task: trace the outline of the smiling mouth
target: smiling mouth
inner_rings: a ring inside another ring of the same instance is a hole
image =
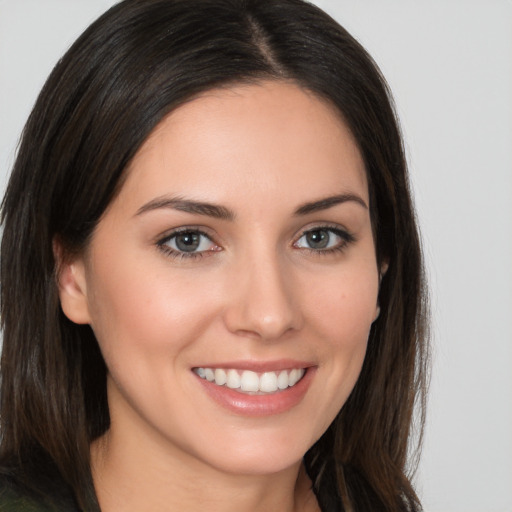
[[[244,370],[216,368],[208,368],[198,367],[193,369],[193,372],[201,378],[222,387],[226,387],[241,393],[263,395],[276,393],[285,390],[294,386],[302,379],[306,372],[306,368],[296,368],[259,373],[249,370]]]

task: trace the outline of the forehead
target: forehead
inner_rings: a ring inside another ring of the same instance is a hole
[[[257,84],[236,86],[208,91],[175,109],[155,128],[131,162],[123,189],[136,189],[139,194],[150,194],[161,188],[162,193],[186,194],[202,199],[236,203],[243,190],[260,195],[259,200],[264,200],[265,192],[270,200],[280,196],[291,201],[301,202],[315,195],[321,196],[339,192],[356,192],[368,202],[368,189],[365,170],[357,144],[338,111],[326,101],[294,84],[279,82],[264,82]]]

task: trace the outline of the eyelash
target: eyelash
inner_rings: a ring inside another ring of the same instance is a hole
[[[326,256],[345,251],[348,245],[356,241],[354,235],[340,228],[326,225],[322,225],[316,227],[307,229],[303,231],[293,244],[296,248],[316,256]],[[194,234],[202,236],[208,239],[212,244],[216,245],[209,234],[199,228],[189,227],[184,227],[176,230],[157,241],[156,245],[164,254],[174,259],[196,259],[211,255],[211,253],[218,252],[223,249],[192,252],[178,251],[169,247],[167,244],[181,234]],[[341,242],[334,247],[325,249],[318,249],[303,247],[296,247],[297,242],[309,233],[324,231],[335,235],[341,239]]]
[[[334,226],[322,225],[304,230],[297,239],[294,245],[303,237],[307,235],[308,233],[324,231],[335,235],[341,239],[340,243],[334,247],[325,249],[317,249],[304,247],[300,249],[316,256],[322,257],[344,252],[350,244],[354,243],[356,240],[355,236],[347,231]]]
[[[167,244],[173,239],[182,234],[195,234],[203,236],[216,245],[213,241],[210,235],[209,235],[204,231],[200,229],[192,227],[186,227],[175,230],[157,242],[157,247],[166,255],[174,259],[194,259],[201,258],[208,255],[213,252],[219,252],[216,250],[193,252],[178,251],[169,247]]]

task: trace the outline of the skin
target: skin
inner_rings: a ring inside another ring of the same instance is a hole
[[[142,510],[282,511],[319,510],[300,459],[332,422],[352,390],[362,367],[370,328],[378,313],[377,301],[379,278],[369,212],[368,188],[363,162],[354,140],[338,114],[326,102],[292,84],[276,81],[212,91],[176,109],[152,132],[128,168],[126,182],[101,219],[85,254],[61,265],[60,294],[64,312],[72,321],[92,325],[109,370],[108,387],[111,428],[92,448],[92,471],[103,512]],[[273,361],[285,358],[309,362],[313,377],[301,402],[282,413],[253,417],[233,412],[213,401],[191,368],[229,361]],[[163,243],[176,227],[200,228],[204,233],[199,257],[172,256],[173,240]],[[155,200],[178,197],[220,205],[232,213],[231,219],[178,210],[170,205],[155,205]],[[296,211],[301,205],[348,193],[352,198],[299,216]],[[317,229],[328,235],[331,250],[311,248],[304,232]],[[347,231],[354,240],[347,241],[328,229]]]

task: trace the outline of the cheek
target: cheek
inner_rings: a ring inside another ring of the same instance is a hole
[[[378,298],[378,275],[373,265],[353,270],[349,268],[341,269],[339,273],[334,273],[322,280],[311,281],[316,285],[309,284],[307,293],[302,294],[308,298],[309,305],[308,310],[313,324],[319,329],[325,331],[325,338],[336,345],[349,347],[353,345],[355,347],[366,341],[371,325],[375,317]]]
[[[181,272],[170,272],[164,261],[159,267],[152,258],[148,263],[141,259],[137,261],[129,260],[124,261],[120,258],[96,258],[97,264],[90,276],[88,291],[93,328],[107,363],[115,364],[116,360],[137,351],[142,359],[151,357],[163,350],[181,350],[192,341],[198,338],[215,314],[213,310],[215,302],[212,298],[212,287],[206,285],[198,287],[197,277],[193,273]],[[115,350],[121,346],[123,350]]]
[[[308,322],[312,338],[319,340],[319,349],[322,355],[321,359],[324,363],[322,373],[323,392],[331,398],[325,403],[328,410],[324,417],[327,421],[321,425],[320,429],[325,429],[343,406],[351,392],[359,376],[365,357],[369,333],[375,316],[378,292],[378,276],[372,265],[353,272],[348,269],[339,273],[335,278],[327,279],[313,287],[310,285],[308,294],[309,312]]]
[[[138,264],[107,266],[96,271],[93,289],[93,328],[111,378],[109,401],[112,418],[119,410],[127,412],[124,403],[144,418],[157,418],[157,412],[184,407],[185,395],[177,393],[170,397],[164,392],[177,386],[186,389],[190,363],[190,354],[194,352],[197,340],[201,338],[215,316],[214,303],[207,287],[200,293],[197,288],[197,280],[182,274],[171,277],[168,268],[164,272],[155,265],[146,265],[140,260]],[[161,419],[162,426],[168,420]]]

